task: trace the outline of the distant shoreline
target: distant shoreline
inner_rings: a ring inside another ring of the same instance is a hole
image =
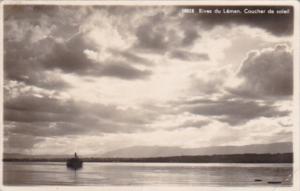
[[[80,158],[85,162],[123,162],[146,163],[293,163],[293,153],[287,153],[265,154],[254,154],[241,154],[219,155],[206,155],[184,156],[157,157],[139,158],[106,158],[96,157],[84,158],[86,157]],[[66,162],[67,158],[4,158],[3,161],[6,162]]]

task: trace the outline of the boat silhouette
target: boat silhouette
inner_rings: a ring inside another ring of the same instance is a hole
[[[80,159],[79,158],[77,155],[76,151],[74,154],[74,157],[67,160],[67,164],[66,162],[67,168],[69,168],[75,170],[82,168],[83,161]]]

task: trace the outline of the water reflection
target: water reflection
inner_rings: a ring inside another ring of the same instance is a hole
[[[105,186],[152,185],[167,185],[218,186],[288,186],[292,185],[292,164],[224,164],[220,163],[208,164],[158,163],[85,163],[84,169],[76,170],[67,169],[65,163],[53,162],[4,162],[4,185],[82,185]],[[267,183],[269,181],[281,181],[283,184],[271,185]],[[260,179],[263,181],[255,181],[255,179]]]

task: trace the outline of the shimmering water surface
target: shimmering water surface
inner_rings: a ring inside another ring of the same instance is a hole
[[[199,163],[195,164],[179,163],[91,163],[85,163],[81,170],[75,171],[67,169],[65,163],[59,162],[3,162],[3,179],[4,185],[12,186],[23,185],[68,185],[74,186],[78,185],[83,186],[138,186],[143,185],[156,186],[162,186],[166,185],[171,186],[259,186],[292,186],[292,164],[259,164],[219,163]],[[281,181],[281,184],[268,184],[268,181]],[[259,178],[262,181],[254,181]]]

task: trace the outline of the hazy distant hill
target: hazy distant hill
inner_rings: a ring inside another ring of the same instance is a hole
[[[41,158],[63,158],[61,159],[65,158],[69,158],[73,156],[74,155],[28,155],[24,154],[12,153],[4,153],[3,156],[4,160],[6,158],[12,158],[16,159],[25,158],[31,158],[33,159],[38,158],[36,159]]]
[[[293,152],[292,143],[290,142],[280,142],[282,143],[264,144],[260,144],[241,146],[225,146],[211,147],[195,148],[191,149],[176,147],[170,147],[148,146],[140,146],[130,147],[109,152],[106,153],[100,156],[102,157],[111,157],[132,158],[136,158],[159,157],[175,156],[192,155],[226,155],[235,154],[254,153],[258,154],[267,153],[289,153]]]
[[[137,158],[160,157],[178,156],[211,155],[225,155],[236,154],[253,153],[257,154],[274,153],[292,153],[293,151],[291,142],[280,142],[282,143],[265,144],[261,144],[241,146],[227,146],[211,147],[195,148],[191,149],[176,147],[170,147],[148,146],[142,146],[130,147],[122,149],[112,151],[101,155],[97,154],[93,156],[83,156],[79,154],[80,157],[93,157],[116,158]],[[16,159],[25,158],[38,159],[45,158],[43,159],[59,158],[63,159],[72,157],[73,153],[65,155],[28,155],[16,153],[4,153],[3,158],[12,158]]]

